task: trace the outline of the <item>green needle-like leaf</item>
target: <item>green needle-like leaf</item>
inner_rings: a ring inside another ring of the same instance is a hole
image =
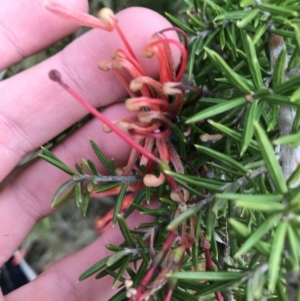
[[[212,125],[214,128],[218,129],[221,133],[226,135],[236,141],[240,143],[242,142],[242,134],[227,127],[222,124],[215,122],[212,120],[208,120],[208,123]],[[258,146],[257,142],[252,139],[250,139],[249,143],[249,147],[255,150],[258,150]],[[244,132],[246,131],[245,129]]]
[[[209,57],[214,64],[216,68],[218,68],[220,72],[224,73],[225,77],[239,90],[243,93],[246,94],[251,94],[251,90],[249,86],[241,79],[240,75],[239,75],[231,68],[229,66],[221,56],[216,52],[205,47],[206,48],[204,48]]]
[[[215,22],[221,20],[238,20],[243,18],[248,15],[248,12],[243,10],[238,11],[226,12],[217,16],[213,21]]]
[[[267,203],[261,203],[261,202],[257,200],[253,201],[249,201],[239,200],[241,201],[236,201],[235,204],[236,206],[245,208],[246,209],[255,210],[261,212],[274,212],[281,211],[285,210],[286,207],[282,204],[278,203],[272,203],[272,205],[271,205]]]
[[[199,176],[190,176],[170,171],[166,171],[165,174],[169,175],[175,178],[175,180],[180,180],[193,185],[215,191],[219,191],[221,187],[221,186],[225,184],[224,182],[210,179],[198,177]]]
[[[65,182],[58,188],[53,197],[52,200],[51,204],[53,208],[55,208],[59,206],[63,203],[69,199],[74,192],[74,181],[73,180],[69,180]],[[72,184],[73,186],[70,190],[68,190],[59,200],[59,198],[63,192],[64,193]]]
[[[229,224],[233,227],[234,231],[240,236],[244,238],[246,238],[250,237],[251,233],[250,229],[247,227],[242,223],[232,218],[229,219]],[[270,251],[270,247],[271,247],[269,244],[262,241],[256,241],[258,242],[254,245],[255,249],[256,249],[261,253],[268,256]]]
[[[243,31],[241,31],[241,35],[243,39],[244,46],[246,51],[247,60],[252,77],[254,85],[257,90],[262,89],[264,85],[263,84],[262,75],[260,69],[260,67],[257,56],[253,41],[251,39],[248,35],[245,38]]]
[[[297,167],[290,177],[287,182],[288,186],[290,186],[290,187],[295,185],[299,183],[300,181],[300,165],[297,166]]]
[[[186,120],[186,123],[192,123],[200,121],[206,119],[233,109],[243,105],[247,103],[246,99],[243,97],[242,97],[232,100],[224,100],[224,102],[208,108],[198,113],[191,117]]]
[[[258,4],[258,8],[264,11],[266,11],[272,14],[289,17],[298,17],[299,15],[299,13],[297,11],[284,6],[285,5],[279,5],[264,3],[259,5]]]
[[[273,88],[275,88],[282,84],[285,80],[285,72],[287,65],[287,57],[286,48],[284,47],[278,57],[275,63],[272,80]]]
[[[90,143],[94,151],[101,162],[106,168],[110,173],[115,174],[115,171],[113,170],[111,170],[111,165],[109,161],[107,159],[103,153],[97,145],[93,140],[90,140]]]
[[[274,144],[276,145],[289,144],[292,148],[292,146],[297,147],[300,143],[300,133],[295,133],[297,134],[293,134],[280,137],[273,141]]]
[[[119,269],[113,283],[113,288],[115,288],[115,286],[116,286],[123,275],[128,266],[128,265],[132,259],[132,256],[127,256],[126,259],[123,260],[122,264]],[[122,300],[124,300],[123,298]]]
[[[88,190],[90,189],[86,189],[84,193],[82,207],[82,213],[85,218],[87,212],[90,199],[90,193],[92,192]]]
[[[133,239],[129,229],[125,220],[122,216],[118,214],[117,217],[119,226],[124,238],[125,238],[126,243],[132,248],[135,248],[136,246],[136,244]]]
[[[211,157],[227,164],[231,167],[234,168],[236,168],[244,172],[247,172],[246,168],[241,164],[235,160],[228,156],[224,154],[203,146],[197,145],[194,146],[201,152]]]
[[[243,132],[242,135],[241,156],[244,154],[250,144],[255,130],[254,127],[254,121],[257,120],[258,116],[258,102],[259,101],[255,100],[250,104],[250,108],[248,110],[246,117],[245,127]]]
[[[229,199],[227,200],[239,201],[254,202],[257,200],[260,202],[264,202],[269,203],[272,207],[272,203],[278,202],[282,200],[283,198],[283,194],[263,194],[259,195],[253,194],[241,194],[227,193],[224,193],[220,194],[216,194],[216,198]]]
[[[290,101],[293,102],[300,102],[299,99],[295,94],[297,90],[295,91],[296,88],[299,88],[300,82],[300,75],[295,75],[290,79],[275,87],[274,92],[275,94],[288,95],[291,93],[289,92],[294,92],[291,97]]]
[[[132,254],[132,250],[126,248],[120,251],[115,253],[108,258],[106,266],[111,266],[125,257],[131,257],[127,255]]]
[[[259,10],[257,9],[253,9],[249,11],[247,15],[242,18],[244,19],[238,20],[236,24],[239,28],[243,28],[251,22],[256,16],[259,12]]]
[[[81,281],[89,277],[102,269],[106,267],[107,260],[109,259],[109,256],[105,258],[96,263],[83,273],[80,276],[78,280]]]
[[[74,175],[77,174],[77,173],[67,166],[61,161],[56,157],[49,151],[44,148],[43,149],[43,150],[45,154],[41,154],[40,157],[44,159],[46,161],[60,169],[64,171],[65,172],[70,175]]]
[[[269,265],[268,275],[269,281],[269,287],[270,291],[274,292],[279,274],[280,269],[281,271],[281,266],[280,262],[281,262],[284,245],[285,238],[287,230],[288,224],[286,221],[281,221],[283,222],[279,223],[277,227],[275,232],[270,254]]]
[[[114,209],[114,213],[112,221],[113,225],[114,224],[116,223],[118,214],[120,213],[120,209],[122,205],[123,200],[127,191],[128,185],[129,184],[123,184],[123,185],[119,193],[118,194],[115,204]]]
[[[261,126],[260,126],[256,121],[254,125],[256,130],[258,143],[259,143],[259,147],[263,157],[266,166],[269,172],[275,187],[278,192],[282,193],[286,193],[287,191],[287,187],[281,168],[279,163],[276,157],[275,152],[267,136]]]
[[[295,268],[296,270],[298,266],[299,268],[300,258],[300,254],[299,252],[300,248],[299,235],[297,238],[297,233],[296,235],[297,230],[295,230],[293,226],[289,224],[288,227],[287,235],[288,239],[288,244],[289,248],[291,251],[291,255],[295,265]]]
[[[190,280],[205,281],[222,281],[235,279],[239,279],[245,276],[247,274],[243,272],[236,273],[238,272],[211,272],[205,271],[207,272],[176,272],[172,273],[169,277],[171,278],[180,279]]]
[[[282,215],[278,214],[280,215],[272,215],[263,222],[255,231],[243,244],[235,255],[237,257],[239,257],[247,252],[254,246],[258,243],[261,238],[277,223],[282,216]]]

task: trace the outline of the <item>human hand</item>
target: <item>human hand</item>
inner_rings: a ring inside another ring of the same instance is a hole
[[[60,71],[65,81],[95,106],[110,105],[104,113],[109,119],[116,120],[125,115],[126,111],[121,104],[113,104],[127,94],[111,72],[103,72],[97,69],[97,62],[102,59],[110,59],[111,52],[118,47],[124,47],[115,32],[106,32],[98,30],[92,30],[68,46],[60,53],[33,67],[0,83],[0,146],[1,162],[0,179],[1,183],[0,208],[0,267],[19,246],[36,222],[53,212],[50,201],[56,189],[67,177],[64,173],[40,159],[25,168],[12,170],[21,159],[64,130],[87,113],[83,107],[57,85],[49,80],[48,71],[54,68]],[[107,300],[112,293],[111,289],[112,279],[95,280],[91,278],[79,283],[76,282],[80,274],[90,266],[109,254],[105,247],[105,243],[118,244],[123,240],[117,227],[107,232],[86,248],[63,259],[53,265],[35,280],[27,285],[0,299],[7,301],[32,300]],[[41,1],[19,0],[21,1],[3,1],[0,13],[0,38],[1,70],[42,49],[77,29],[75,25],[48,12],[43,6]],[[88,141],[90,137],[97,143],[108,158],[114,157],[117,165],[123,166],[129,153],[130,147],[113,134],[104,134],[99,120],[92,120],[67,139],[54,150],[55,155],[71,167],[83,157],[96,161]],[[123,11],[117,15],[119,22],[134,50],[151,76],[155,76],[157,68],[155,60],[143,59],[140,54],[143,47],[150,36],[159,30],[171,26],[168,22],[154,12],[139,8],[132,8]],[[65,0],[64,5],[87,11],[87,1],[75,0]],[[139,215],[133,215],[127,222],[132,227],[142,221]],[[104,166],[98,165],[99,174],[104,172]],[[143,222],[147,222],[147,218],[143,217]]]

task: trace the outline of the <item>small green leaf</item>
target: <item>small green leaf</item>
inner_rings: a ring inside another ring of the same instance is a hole
[[[204,200],[203,201],[195,205],[190,206],[189,208],[185,210],[181,213],[175,218],[173,219],[167,227],[168,230],[172,230],[174,229],[180,225],[186,220],[190,217],[194,215],[208,203],[212,202],[214,199],[215,198],[211,198]]]
[[[118,183],[113,183],[100,187],[95,189],[95,193],[99,193],[107,191],[118,187],[122,185],[122,183],[120,182],[116,182]]]
[[[300,205],[299,199],[300,197],[300,188],[299,186],[297,187],[292,190],[290,190],[291,192],[288,197],[288,201],[290,205],[295,206],[295,205],[298,206]],[[299,165],[297,169],[298,169],[300,165]],[[297,182],[296,184],[298,184]]]
[[[281,281],[281,279],[278,279],[276,288],[276,292],[278,296],[278,300],[283,301],[290,301],[287,296],[286,284],[285,286]]]
[[[148,261],[146,262],[147,261],[142,261],[141,265],[140,265],[138,270],[136,276],[133,281],[134,281],[134,285],[140,284],[141,281],[144,277],[147,271],[148,267]]]
[[[240,279],[246,276],[246,272],[218,272],[220,271],[214,272],[210,272],[206,271],[204,272],[176,272],[172,273],[169,277],[171,278],[178,279],[192,280],[201,281],[224,281],[236,279]]]
[[[285,210],[286,208],[283,204],[277,203],[262,203],[258,200],[249,201],[244,200],[240,200],[235,202],[235,205],[239,207],[242,207],[246,209],[254,210],[262,212],[276,212]]]
[[[240,75],[239,75],[234,71],[229,66],[221,56],[216,52],[206,47],[204,48],[209,57],[214,64],[217,69],[219,69],[220,72],[224,73],[225,77],[239,90],[243,93],[246,94],[251,94],[251,90],[249,86],[242,80]]]
[[[126,291],[124,290],[122,290],[120,291],[109,299],[108,301],[121,301],[126,300]]]
[[[130,247],[134,248],[136,247],[136,243],[134,241],[129,229],[125,220],[122,216],[118,214],[117,217],[119,226],[123,236],[126,242]]]
[[[207,28],[207,25],[206,24],[202,22],[200,18],[192,14],[187,11],[187,14],[190,19],[190,23],[192,21],[194,24],[200,28],[205,29]]]
[[[266,96],[268,96],[272,94],[272,91],[270,89],[266,88],[263,88],[258,90],[254,93],[253,97],[254,99],[258,99],[258,100]]]
[[[288,144],[292,147],[298,147],[296,146],[300,145],[300,133],[295,133],[297,134],[293,134],[280,137],[273,141],[274,144],[277,145]]]
[[[86,189],[84,193],[82,207],[82,213],[85,218],[87,212],[90,199],[90,193],[92,192],[88,190],[90,189]]]
[[[253,44],[255,45],[260,41],[262,36],[264,35],[268,28],[268,24],[267,23],[263,23],[256,31],[254,36],[253,39]]]
[[[90,140],[90,143],[95,153],[100,161],[110,173],[115,174],[115,171],[113,170],[111,170],[111,166],[109,161],[107,159],[103,153],[97,145],[93,140]]]
[[[114,287],[116,286],[123,275],[128,266],[131,261],[133,257],[134,256],[127,256],[126,259],[123,260],[122,264],[119,269],[113,283],[112,289],[116,288]],[[125,299],[120,299],[123,300]]]
[[[98,172],[94,164],[91,160],[86,160],[84,159],[82,160],[84,164],[93,175],[97,175],[98,173]]]
[[[206,188],[206,189],[215,191],[219,191],[220,189],[225,183],[223,182],[210,179],[198,177],[199,176],[192,176],[181,174],[174,172],[170,171],[166,171],[165,174],[169,175],[175,178],[175,180],[180,180],[190,184],[194,185],[198,187]]]
[[[242,137],[241,133],[238,132],[233,130],[228,127],[224,126],[223,124],[217,123],[212,120],[208,120],[208,123],[212,125],[213,127],[217,129],[222,133],[226,135],[236,141],[240,143],[241,143],[242,139]],[[249,143],[249,147],[255,150],[258,150],[258,146],[257,142],[252,139],[251,139]]]
[[[295,34],[294,31],[279,29],[273,29],[272,32],[273,33],[277,35],[278,35],[288,38],[295,38]]]
[[[75,183],[74,194],[74,198],[75,204],[79,207],[82,202],[82,184],[81,182],[77,182]]]
[[[265,202],[272,206],[271,204],[277,202],[281,201],[283,198],[283,194],[260,194],[262,195],[254,194],[241,194],[227,193],[223,193],[221,194],[216,194],[216,198],[220,198],[225,199],[236,201],[254,202],[256,201],[264,203]]]
[[[250,229],[248,228],[242,223],[232,218],[230,218],[229,221],[229,223],[232,227],[236,233],[244,238],[246,238],[250,237],[251,233]],[[257,242],[254,246],[254,248],[258,250],[261,253],[267,256],[269,255],[271,245],[267,243],[262,241],[257,241]]]
[[[283,5],[278,5],[272,4],[265,3],[258,5],[258,8],[264,11],[266,11],[272,14],[281,16],[292,17],[297,17],[299,16],[298,12]]]
[[[258,119],[258,102],[259,101],[255,100],[250,104],[250,107],[247,112],[245,124],[245,127],[242,133],[242,139],[241,148],[242,146],[241,152],[241,156],[244,154],[250,144],[255,130],[254,127],[254,121]]]
[[[194,196],[203,197],[206,196],[202,193],[201,193],[197,190],[193,188],[186,184],[186,182],[182,181],[177,178],[176,181],[181,187],[187,189],[190,193],[196,195]],[[208,187],[205,188],[209,189]]]
[[[297,45],[297,46],[300,50],[300,32],[299,28],[297,24],[292,24],[293,30],[294,28],[295,37]]]
[[[69,180],[65,182],[57,189],[52,199],[51,205],[54,209],[55,208],[59,206],[70,198],[74,191],[74,181],[73,180]],[[64,195],[64,196],[59,199],[59,198],[63,192],[64,193],[72,184],[73,186],[69,191],[67,191]]]
[[[128,185],[129,184],[123,184],[123,185],[120,191],[117,196],[114,208],[114,212],[112,222],[114,224],[116,223],[118,214],[120,213],[120,209],[122,205],[123,200],[127,191]]]
[[[77,174],[76,172],[71,169],[67,166],[61,161],[52,154],[52,156],[46,155],[41,154],[40,157],[49,163],[53,165],[70,175],[73,175]],[[45,152],[45,150],[43,147],[43,151]]]
[[[285,71],[287,67],[287,57],[286,48],[284,47],[281,51],[275,63],[272,79],[273,90],[274,89],[285,82]]]
[[[297,44],[296,46],[292,54],[292,55],[289,60],[288,65],[288,70],[292,70],[291,69],[300,67],[300,48]]]
[[[248,35],[245,38],[242,30],[241,35],[243,39],[243,42],[246,52],[247,61],[249,66],[250,72],[251,73],[254,85],[257,90],[262,89],[264,85],[263,84],[262,76],[260,68],[260,64],[259,64],[256,52],[253,41],[251,39]]]
[[[120,251],[115,253],[109,257],[107,261],[106,266],[110,267],[111,266],[117,262],[121,260],[125,257],[131,257],[127,255],[134,253],[132,251],[132,250],[126,248]]]
[[[259,147],[263,157],[266,166],[270,174],[270,176],[272,180],[277,191],[281,193],[285,193],[288,191],[284,177],[279,163],[276,157],[275,152],[267,136],[262,128],[256,121],[254,125],[256,130]]]
[[[300,165],[298,165],[296,169],[294,171],[290,177],[287,182],[288,186],[291,187],[299,183],[300,181]]]
[[[292,77],[287,81],[286,81],[279,85],[274,89],[274,94],[278,94],[287,95],[291,93],[289,92],[294,92],[291,97],[290,101],[293,102],[297,102],[297,100],[299,100],[299,96],[298,98],[295,98],[294,94],[295,94],[297,90],[295,91],[296,88],[299,88],[300,82],[300,75],[297,75]]]
[[[244,16],[241,20],[237,21],[236,25],[238,26],[236,27],[243,28],[247,25],[256,17],[259,12],[259,10],[257,9],[253,9],[249,11],[246,16]]]
[[[282,215],[278,214],[280,215],[272,215],[265,220],[243,244],[235,255],[235,257],[239,257],[243,254],[249,251],[254,245],[258,243],[261,238],[277,223],[282,216]]]
[[[239,10],[241,11],[234,11],[226,12],[215,17],[214,22],[222,20],[238,20],[243,18],[248,15],[248,12],[244,10]]]
[[[107,260],[109,259],[109,256],[105,258],[96,263],[83,273],[80,276],[78,280],[81,281],[89,277],[102,269],[106,267]]]
[[[241,0],[240,2],[240,6],[243,8],[250,6],[254,6],[256,4],[255,1],[256,0]]]
[[[271,104],[270,106],[269,115],[268,113],[269,117],[267,131],[269,132],[275,129],[277,125],[279,112],[279,105],[275,104]]]
[[[181,21],[170,14],[166,12],[165,13],[165,14],[169,20],[179,27],[181,28],[187,33],[194,35],[196,35],[196,31],[192,29],[187,25],[186,24],[186,23]]]
[[[229,165],[231,167],[236,168],[244,172],[247,172],[246,168],[241,164],[235,160],[228,156],[224,154],[203,146],[197,145],[194,146],[201,152],[215,159],[219,160],[223,163],[225,163]]]
[[[288,225],[289,224],[285,221],[281,221],[283,222],[279,223],[274,234],[274,235],[269,261],[268,280],[269,278],[269,291],[274,292],[281,267],[280,263],[282,258],[282,255],[284,247],[284,243]]]
[[[291,252],[291,255],[295,265],[294,270],[299,269],[300,257],[300,252],[299,254],[300,247],[300,243],[298,239],[297,235],[295,232],[297,231],[293,226],[289,224],[288,227],[287,231],[288,243],[289,248]]]
[[[118,252],[122,250],[124,250],[124,248],[119,246],[117,246],[110,244],[106,244],[106,248],[111,251],[114,252]]]
[[[294,91],[291,97],[291,102],[296,102],[300,103],[300,88],[298,88],[298,89]]]
[[[224,102],[208,108],[203,110],[191,117],[186,120],[186,123],[192,123],[200,121],[206,119],[233,109],[240,106],[245,105],[247,102],[245,98],[244,97],[240,97],[232,100],[224,100]]]
[[[145,191],[146,199],[147,204],[149,204],[151,199],[151,188],[149,187],[145,187]]]

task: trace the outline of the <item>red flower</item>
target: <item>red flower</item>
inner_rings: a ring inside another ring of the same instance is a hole
[[[110,9],[102,9],[99,13],[99,19],[84,13],[70,10],[57,3],[50,1],[46,1],[45,5],[47,9],[69,20],[85,26],[103,29],[109,31],[116,30],[125,45],[125,49],[116,49],[112,55],[112,61],[100,61],[99,68],[104,71],[112,70],[126,89],[130,97],[125,103],[127,110],[135,112],[134,115],[112,123],[90,105],[75,92],[70,89],[61,79],[57,71],[50,71],[50,78],[58,82],[104,123],[103,129],[107,132],[113,131],[120,136],[132,146],[132,150],[127,165],[121,169],[116,170],[119,174],[128,175],[133,169],[137,169],[136,165],[137,161],[146,167],[147,174],[142,176],[145,186],[158,186],[164,182],[165,176],[162,170],[157,178],[153,173],[154,169],[154,163],[172,163],[177,173],[184,173],[183,165],[169,137],[172,129],[183,106],[183,86],[178,83],[184,72],[187,61],[187,40],[183,30],[172,28],[163,30],[153,35],[143,49],[143,56],[148,57],[156,56],[159,64],[159,81],[149,77],[141,66],[118,24],[118,20]],[[180,193],[177,184],[169,176],[168,180],[173,190],[173,199],[180,202],[186,202],[189,196],[185,189],[184,196]],[[170,44],[176,45],[181,52],[181,63],[177,74]],[[183,36],[184,45],[177,40],[166,37],[164,33],[171,30],[175,30]]]

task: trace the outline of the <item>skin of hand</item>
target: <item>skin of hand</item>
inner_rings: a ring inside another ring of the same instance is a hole
[[[56,69],[62,74],[64,81],[77,91],[94,106],[111,105],[103,113],[112,120],[117,120],[127,114],[125,108],[120,104],[113,104],[127,94],[112,73],[99,71],[96,64],[102,59],[110,59],[110,55],[113,50],[123,45],[116,33],[93,29],[71,43],[64,50],[39,64],[12,77],[0,82],[0,149],[1,159],[0,182],[0,266],[4,264],[28,234],[35,223],[53,212],[50,204],[52,196],[59,185],[69,178],[66,174],[42,160],[38,160],[26,167],[15,168],[18,162],[27,155],[87,114],[84,108],[56,84],[49,80],[48,75],[49,70]],[[116,291],[111,291],[112,277],[95,281],[92,277],[78,283],[77,280],[80,274],[93,264],[110,254],[105,247],[106,243],[117,244],[122,243],[122,236],[117,226],[104,234],[89,246],[60,260],[30,283],[4,297],[0,294],[0,300],[11,301],[41,300],[45,301],[62,300],[108,300]],[[43,0],[22,0],[16,1],[2,0],[0,12],[0,71],[46,47],[77,29],[77,26],[50,13],[43,6]],[[114,157],[117,166],[125,165],[130,148],[113,133],[109,134],[103,133],[99,120],[92,120],[68,138],[53,151],[67,165],[72,166],[84,157],[98,162],[89,144],[89,138],[93,138],[108,158]],[[150,76],[156,77],[158,68],[155,59],[142,59],[141,50],[152,34],[171,25],[164,18],[152,11],[142,8],[129,8],[117,14],[119,23],[132,47]],[[85,11],[89,8],[86,0],[64,0],[64,6]],[[142,221],[140,214],[133,214],[127,221],[129,226],[133,227]],[[99,162],[98,173],[104,173],[105,169]],[[143,223],[150,221],[150,217],[143,217]],[[170,38],[178,38],[172,32]]]

